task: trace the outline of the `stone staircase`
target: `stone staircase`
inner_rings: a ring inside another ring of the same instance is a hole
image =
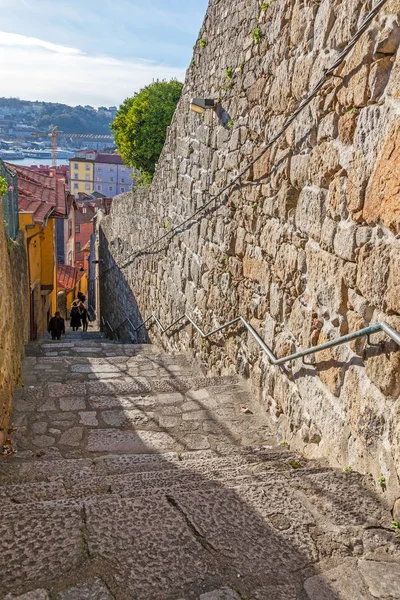
[[[69,333],[65,342],[44,341],[28,345],[24,367],[24,386],[15,393],[13,418],[15,455],[0,457],[0,598],[10,600],[192,600],[367,600],[400,598],[400,544],[391,528],[391,514],[377,485],[360,474],[330,468],[322,462],[308,461],[275,440],[268,421],[240,378],[204,378],[181,356],[168,356],[152,345],[129,345],[106,341],[99,333]]]

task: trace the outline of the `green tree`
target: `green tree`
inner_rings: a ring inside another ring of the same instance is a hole
[[[152,177],[166,138],[166,130],[170,123],[177,104],[181,95],[183,84],[175,80],[168,81],[157,81],[147,86],[130,98],[126,99],[119,109],[111,128],[115,135],[115,142],[124,161],[128,166],[139,169],[142,174],[142,182],[147,183],[151,182]]]

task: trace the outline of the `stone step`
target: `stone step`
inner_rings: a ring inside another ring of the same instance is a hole
[[[153,459],[151,455],[137,455],[121,457],[106,457],[92,461],[67,459],[55,461],[24,461],[19,464],[15,460],[0,471],[0,502],[4,503],[9,502],[22,503],[70,497],[87,497],[98,494],[111,493],[123,495],[143,495],[168,488],[182,486],[189,488],[194,484],[216,481],[232,486],[237,484],[236,480],[257,481],[267,473],[274,472],[290,473],[298,462],[294,453],[269,450],[255,457],[232,452],[224,456],[218,456],[213,453],[198,453],[202,456],[186,456],[182,459],[176,454],[166,454]],[[302,473],[324,469],[318,463],[302,462]]]
[[[83,381],[76,381],[70,377],[66,383],[56,381],[27,386],[17,389],[14,396],[15,400],[16,412],[21,411],[20,402],[26,404],[22,407],[29,412],[40,406],[44,399],[55,400],[65,397],[92,396],[133,397],[161,393],[173,393],[199,390],[205,388],[211,388],[220,386],[233,387],[240,381],[238,376],[218,377],[189,376],[167,377],[133,376],[125,375],[121,377],[102,380],[97,379],[98,373],[94,379],[89,379],[88,373],[83,373]],[[52,410],[44,408],[41,410]]]
[[[396,575],[400,553],[390,529],[391,515],[375,485],[357,473],[334,470],[322,462],[305,460],[285,446],[276,445],[269,422],[245,385],[237,377],[204,378],[181,356],[167,356],[151,345],[134,346],[68,335],[66,341],[32,345],[24,365],[27,385],[15,394],[13,422],[18,428],[13,438],[17,454],[0,458],[0,538],[3,543],[0,558],[0,600],[96,599],[209,600],[300,600],[306,597],[321,600],[319,573],[330,570],[332,579],[343,570],[356,578],[367,562],[384,560],[385,574]]]
[[[249,486],[263,487],[270,478],[274,478],[276,484],[279,479],[277,473],[282,472],[281,483],[290,477],[290,466],[281,464],[279,469],[275,469],[273,465],[254,475],[249,468],[245,466],[217,464],[200,467],[196,471],[176,469],[171,469],[122,475],[98,476],[86,476],[82,478],[65,478],[58,476],[53,477],[54,481],[4,486],[0,486],[0,500],[3,508],[8,504],[28,504],[40,501],[54,501],[67,499],[87,499],[98,496],[111,494],[122,497],[148,497],[169,494],[177,490],[185,491],[210,488],[220,485],[226,488],[236,488],[244,485]],[[327,468],[309,468],[303,467],[302,476],[319,473],[327,472]]]
[[[241,407],[248,399],[245,390],[231,394],[227,393],[228,385],[183,392],[113,396],[109,395],[77,396],[63,396],[58,399],[46,397],[15,400],[13,422],[18,428],[14,436],[17,452],[51,458],[89,458],[106,454],[155,454],[193,450],[212,449],[218,452],[227,445],[270,445],[273,441],[272,431],[260,422],[260,417],[255,408],[250,414],[243,414]]]
[[[277,465],[283,463],[298,462],[297,454],[279,445],[263,447],[240,447],[230,446],[222,449],[217,453],[210,450],[185,452],[179,453],[175,452],[148,454],[109,455],[79,459],[55,457],[47,456],[45,452],[39,459],[36,453],[30,451],[23,453],[23,458],[18,454],[8,457],[0,457],[0,486],[5,485],[53,481],[55,477],[68,478],[83,478],[87,476],[102,476],[148,472],[176,469],[188,469],[194,472],[205,465],[220,464],[241,466],[246,465],[252,468],[256,465]],[[317,466],[328,466],[322,461],[318,461]]]
[[[111,340],[103,339],[74,339],[64,338],[61,340],[44,340],[32,343],[26,346],[26,356],[40,356],[51,357],[55,355],[68,356],[80,356],[91,353],[108,355],[113,356],[134,356],[139,354],[144,355],[160,354],[161,352],[159,347],[149,344],[123,344]]]
[[[199,371],[187,361],[185,357],[179,355],[174,357],[158,354],[146,355],[140,354],[133,356],[95,356],[92,352],[92,356],[85,356],[79,353],[75,356],[31,356],[24,359],[24,373],[23,382],[25,386],[31,386],[42,385],[48,382],[58,382],[67,383],[74,381],[123,379],[134,376],[146,377],[152,380],[159,379],[169,379],[195,377],[199,375]]]
[[[242,597],[249,591],[269,585],[272,596],[259,594],[259,598],[274,598],[272,592],[284,582],[288,586],[277,598],[301,598],[291,592],[295,589],[300,593],[304,580],[318,573],[321,560],[325,569],[351,559],[357,561],[360,547],[368,547],[370,561],[382,549],[386,558],[396,556],[396,549],[381,528],[390,526],[390,511],[385,512],[377,498],[363,483],[361,476],[324,470],[305,473],[294,469],[290,475],[270,472],[260,481],[237,480],[233,486],[204,478],[189,487],[173,486],[139,497],[121,497],[112,493],[81,499],[62,499],[23,504],[7,503],[2,508],[0,535],[5,542],[0,558],[0,578],[6,591],[43,587],[51,590],[55,582],[61,586],[77,580],[90,561],[90,577],[102,575],[115,597],[159,600],[196,597],[192,593],[216,589],[234,581]],[[334,552],[334,564],[323,560]],[[282,580],[282,573],[290,573],[290,577]]]

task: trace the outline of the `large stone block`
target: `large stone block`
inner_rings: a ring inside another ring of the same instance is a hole
[[[306,247],[307,265],[307,290],[311,297],[310,300],[311,305],[316,305],[326,308],[334,313],[343,311],[346,298],[345,291],[343,288],[343,269],[344,265],[343,261],[334,255],[320,249],[320,247],[314,243],[308,243]]]
[[[400,233],[400,189],[399,185],[400,175],[400,125],[397,123],[389,132],[382,144],[382,150],[371,180],[367,190],[363,212],[363,218],[369,223],[375,223],[379,222],[387,226],[395,233]]]
[[[357,287],[365,298],[377,308],[394,313],[400,313],[400,284],[398,275],[400,267],[400,249],[384,243],[374,246],[370,243],[363,246],[360,250],[358,258]]]
[[[322,226],[326,213],[326,202],[327,192],[316,187],[307,186],[303,188],[300,194],[295,215],[295,222],[298,229],[302,232],[308,235],[318,241],[320,239]]]
[[[290,244],[284,243],[279,248],[274,265],[273,271],[280,280],[285,283],[294,282],[297,274],[298,274],[297,268],[298,250],[294,245]]]
[[[343,77],[343,81],[338,90],[337,97],[340,104],[346,107],[361,107],[366,106],[368,98],[368,83],[370,64],[372,61],[372,52],[374,41],[372,31],[368,31],[361,40],[355,47],[341,72],[341,76]]]
[[[341,258],[348,261],[355,261],[356,234],[357,226],[353,223],[346,222],[342,222],[341,227],[339,227],[336,233],[334,241],[334,250],[336,255]]]
[[[312,184],[327,189],[336,172],[341,169],[338,151],[332,142],[323,142],[312,150],[309,167],[309,178]]]
[[[267,283],[269,280],[269,266],[263,257],[261,248],[256,246],[250,246],[247,250],[243,260],[243,276],[257,282]]]
[[[357,112],[354,110],[350,110],[340,117],[338,124],[338,134],[340,141],[347,145],[352,144],[356,128],[357,120]]]

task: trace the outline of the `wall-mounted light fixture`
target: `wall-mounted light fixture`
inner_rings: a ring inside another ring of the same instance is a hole
[[[200,98],[193,98],[190,103],[190,110],[197,113],[203,114],[206,110],[207,109],[214,109],[215,107],[215,103],[214,99]]]
[[[100,260],[93,260],[91,261],[93,265],[94,264],[98,264],[103,262],[103,259],[98,259]]]

